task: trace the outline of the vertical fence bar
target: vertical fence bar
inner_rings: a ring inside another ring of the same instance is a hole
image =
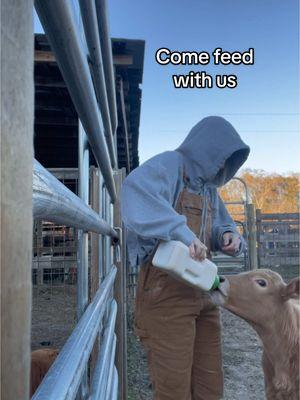
[[[89,245],[88,236],[89,234],[80,229],[78,232],[78,246],[77,269],[77,318],[80,319],[88,304],[88,243]],[[87,205],[89,202],[89,160],[88,139],[80,121],[79,120],[78,139],[78,147],[79,155],[78,153],[79,167],[79,196]],[[87,370],[83,377],[79,392],[83,400],[88,392]]]
[[[105,79],[100,45],[98,23],[96,11],[95,0],[79,0],[86,39],[89,51],[91,72],[92,72],[95,90],[100,108],[107,143],[111,161],[112,167],[117,167],[117,163],[114,139],[112,131],[111,124]]]
[[[32,182],[34,94],[33,87],[33,2],[29,0],[19,1],[3,0],[1,4],[1,163],[1,304],[1,390],[0,397],[4,399],[29,399],[30,348],[31,300],[32,224]]]
[[[256,231],[257,233],[256,224],[255,208],[254,204],[248,204],[246,205],[247,209],[247,220],[248,230],[249,234],[248,241],[250,264],[250,269],[253,270],[258,268],[257,247],[257,236]]]
[[[92,299],[99,287],[99,264],[98,266],[99,260],[99,235],[95,233],[91,233],[91,277],[90,298]],[[93,167],[91,175],[91,205],[94,211],[95,211],[99,214],[100,210],[99,185],[99,173],[100,173],[98,169]]]
[[[117,113],[116,98],[115,83],[112,50],[111,40],[109,32],[109,27],[107,7],[107,0],[96,0],[96,9],[98,21],[99,34],[105,77],[107,84],[106,83],[107,94],[110,112],[111,123],[113,135],[116,135],[116,131],[118,123]]]
[[[114,223],[115,229],[119,229],[119,233],[121,252],[119,260],[115,259],[114,262],[117,268],[117,273],[114,287],[115,299],[118,306],[117,310],[116,329],[117,340],[116,361],[116,366],[118,371],[119,381],[119,400],[127,400],[127,339],[126,330],[127,326],[126,315],[126,254],[125,231],[122,227],[121,211],[120,204],[120,192],[123,180],[125,179],[127,169],[123,168],[114,174],[115,183],[117,194],[117,200],[114,206]]]
[[[262,227],[261,211],[260,209],[256,209],[256,222],[257,240],[258,259],[258,265],[260,268],[263,267],[262,256],[262,245],[261,241]]]
[[[91,252],[90,275],[90,301],[92,301],[99,287],[99,235],[91,232]],[[99,185],[100,182],[99,177],[100,172],[98,168],[92,167],[91,172],[91,205],[94,210],[99,214],[100,210]],[[99,340],[100,340],[99,334],[98,334],[91,353],[90,362],[90,376],[93,376],[95,365],[98,355]]]
[[[106,238],[103,234],[102,237],[102,247],[101,245],[102,251],[102,276],[104,277],[107,273],[107,262],[106,243]],[[106,188],[104,184],[102,186],[102,217],[104,220],[108,220],[107,219],[106,198],[107,194]]]
[[[103,257],[104,252],[104,248],[103,243],[104,243],[104,239],[103,235],[99,235],[98,239],[99,243],[99,284],[101,283],[104,277],[104,255]],[[102,175],[100,171],[99,180],[99,204],[100,210],[99,208],[99,213],[102,218],[104,218],[104,210],[103,206],[104,190],[103,191],[104,180]]]
[[[77,290],[78,312],[77,314],[79,319],[84,311],[88,303],[88,233],[82,230],[78,230],[78,259],[77,264],[78,272],[77,270],[78,277]],[[79,196],[87,205],[89,200],[89,154],[87,137],[80,122],[79,123]]]
[[[106,264],[106,272],[107,274],[110,270],[111,266],[111,238],[108,236],[106,236],[105,239],[105,244]],[[110,197],[108,191],[106,190],[105,202],[106,214],[106,222],[110,225],[111,225],[112,219],[111,212],[111,208]]]

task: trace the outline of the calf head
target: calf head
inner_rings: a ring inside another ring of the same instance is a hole
[[[265,269],[257,270],[230,276],[225,276],[221,282],[220,289],[212,293],[212,300],[218,305],[220,305],[254,325],[264,325],[268,320],[272,320],[280,311],[288,300],[299,297],[299,277],[286,284],[278,273]],[[227,286],[226,290],[222,290],[223,285]]]
[[[30,388],[30,397],[32,397],[34,393],[40,384],[58,355],[59,351],[57,349],[49,348],[45,348],[36,350],[31,353],[31,365]]]

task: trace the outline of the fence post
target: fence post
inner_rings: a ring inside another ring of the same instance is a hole
[[[262,251],[261,236],[262,232],[261,215],[261,211],[262,210],[258,209],[256,211],[256,219],[257,237],[257,247],[258,261],[258,265],[263,268]]]
[[[125,233],[122,227],[120,204],[120,190],[126,175],[125,167],[120,170],[116,171],[114,176],[117,194],[117,199],[114,205],[114,228],[121,228],[120,232],[121,236],[121,249],[120,260],[114,260],[117,268],[117,272],[114,291],[118,307],[116,326],[117,343],[116,358],[116,365],[119,375],[119,400],[127,400],[127,340],[126,329],[127,325],[126,314],[126,248]]]
[[[248,237],[248,247],[250,263],[250,270],[254,270],[258,268],[257,249],[257,238],[256,221],[255,208],[254,204],[247,204],[246,206],[247,210],[247,214],[248,232],[249,236]]]
[[[33,222],[32,212],[33,118],[34,114],[33,103],[34,98],[33,73],[33,2],[29,0],[20,1],[2,0],[1,5],[1,166],[1,309],[1,389],[0,398],[7,399],[29,399],[30,351],[31,307],[32,229]]]
[[[80,319],[89,303],[89,280],[88,273],[89,253],[89,234],[81,229],[79,229],[78,232],[77,266],[77,319]],[[78,133],[78,157],[79,163],[78,167],[79,173],[79,197],[83,200],[85,204],[89,205],[89,153],[87,136],[80,121],[79,120]],[[86,368],[79,390],[79,399],[85,399],[88,393],[88,379],[87,370]]]

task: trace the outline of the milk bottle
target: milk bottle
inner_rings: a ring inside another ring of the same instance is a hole
[[[201,261],[197,261],[191,258],[189,254],[189,249],[186,245],[179,241],[175,241],[164,241],[159,244],[152,261],[153,265],[162,269],[188,284],[206,291],[216,289],[219,285],[220,279],[217,273],[217,267],[214,263],[207,259]]]

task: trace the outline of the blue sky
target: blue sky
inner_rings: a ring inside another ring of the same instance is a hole
[[[193,125],[207,115],[222,115],[232,123],[251,148],[251,154],[244,167],[263,169],[269,172],[284,173],[290,171],[300,171],[299,158],[300,141],[299,124],[299,13],[297,0],[254,0],[250,1],[224,0],[131,0],[108,0],[111,35],[117,37],[146,40],[144,71],[142,87],[142,105],[139,148],[141,162],[162,151],[174,149],[179,145]],[[211,53],[217,47],[231,51],[246,51],[252,46],[255,50],[255,64],[251,66],[214,66],[210,63],[206,66],[160,66],[155,60],[155,51],[161,47],[167,47],[173,50],[207,51]],[[196,71],[204,70],[210,74],[236,74],[238,78],[238,87],[234,89],[174,89],[171,75],[187,73],[191,70]],[[35,31],[41,30],[35,19]]]

